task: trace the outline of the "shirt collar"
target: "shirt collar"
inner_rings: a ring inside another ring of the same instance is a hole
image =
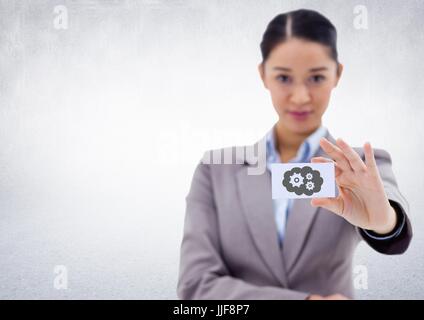
[[[301,145],[295,158],[290,160],[290,162],[308,162],[312,156],[320,147],[319,142],[321,138],[327,134],[327,128],[321,124],[314,132],[305,139]],[[266,136],[266,143],[267,163],[281,162],[277,151],[275,145],[275,124],[268,132]]]

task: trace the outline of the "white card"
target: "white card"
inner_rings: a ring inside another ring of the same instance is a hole
[[[287,198],[291,199],[306,198],[335,197],[336,190],[335,175],[335,168],[334,163],[328,162],[330,163],[275,163],[271,164],[272,184],[272,199],[283,198]]]

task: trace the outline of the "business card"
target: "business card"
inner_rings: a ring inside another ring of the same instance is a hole
[[[302,198],[335,197],[336,192],[335,171],[334,163],[331,162],[327,163],[277,163],[271,164],[272,186],[272,199],[285,198],[293,199]]]

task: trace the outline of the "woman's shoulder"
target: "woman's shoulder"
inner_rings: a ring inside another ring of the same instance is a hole
[[[206,150],[200,160],[198,164],[211,165],[219,168],[220,165],[234,165],[238,166],[248,164],[256,164],[260,161],[266,159],[266,140],[264,136],[260,140],[256,141],[252,144],[240,145],[236,145],[232,146]]]
[[[197,161],[193,175],[188,199],[196,199],[204,202],[210,201],[211,197],[216,193],[226,193],[231,189],[236,188],[237,182],[237,176],[241,169],[245,167],[246,163],[246,159],[242,153],[244,146],[233,146],[206,150],[201,158]]]

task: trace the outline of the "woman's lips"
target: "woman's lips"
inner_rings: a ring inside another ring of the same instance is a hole
[[[289,115],[294,119],[298,121],[303,121],[307,119],[308,117],[312,112],[313,111],[288,111]]]

